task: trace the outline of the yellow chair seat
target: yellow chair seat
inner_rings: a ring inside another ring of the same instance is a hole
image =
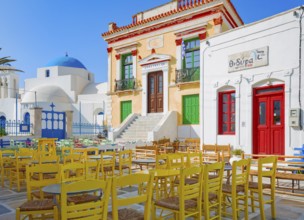
[[[249,182],[249,186],[247,186],[251,189],[258,189],[258,182]],[[263,189],[271,189],[271,184],[269,184],[263,183],[262,185]]]
[[[171,209],[175,210],[179,210],[180,208],[180,206],[179,201],[180,201],[179,197],[169,197],[167,198],[166,198],[156,201],[155,204],[156,205]],[[198,207],[197,206],[197,202],[195,200],[191,200],[191,199],[189,200],[185,200],[185,210],[192,208]]]
[[[129,220],[144,220],[144,215],[143,213],[131,208],[123,208],[118,210],[118,219]],[[112,212],[109,212],[108,215],[108,220],[112,220],[113,219]]]
[[[32,196],[39,199],[41,198],[40,194],[41,195],[40,191],[35,191],[31,193]],[[43,196],[45,199],[53,199],[54,195],[49,193],[44,193]]]
[[[199,181],[198,180],[197,178],[189,178],[185,179],[185,184],[190,185],[195,184]],[[180,184],[180,180],[178,179],[177,178],[174,182],[174,184],[179,185]]]
[[[231,193],[232,191],[232,185],[227,184],[223,184],[222,187],[222,192],[227,193]],[[244,188],[242,186],[238,186],[237,185],[236,190],[237,193],[244,192]]]
[[[88,202],[95,202],[99,200],[100,200],[100,196],[97,196],[89,194],[82,194],[84,195],[70,196],[67,198],[67,201],[75,204],[87,203]]]
[[[28,201],[24,203],[20,206],[20,211],[30,211],[47,210],[52,210],[56,204],[55,205],[52,199],[45,199],[43,200],[36,200]]]

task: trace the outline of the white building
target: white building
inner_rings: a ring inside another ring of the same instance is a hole
[[[303,79],[304,62],[299,59],[304,50],[300,46],[304,38],[300,31],[304,26],[300,27],[301,14],[304,9],[300,7],[251,24],[234,29],[210,38],[201,43],[201,73],[200,103],[201,140],[205,143],[215,143],[224,144],[229,143],[235,147],[241,147],[248,153],[273,154],[283,154],[290,155],[294,153],[292,148],[301,146],[304,142],[303,128],[303,119],[300,115],[299,110],[303,113],[304,86]]]
[[[37,69],[37,78],[25,79],[25,86],[24,90],[20,89],[20,99],[18,99],[17,116],[18,120],[25,121],[31,120],[31,109],[35,107],[40,107],[44,111],[52,111],[51,105],[54,104],[53,110],[57,112],[69,112],[73,122],[80,123],[86,123],[104,125],[105,120],[103,117],[105,110],[106,93],[107,83],[95,83],[93,74],[87,70],[85,66],[78,60],[72,57],[64,56],[53,60],[43,67]],[[6,120],[16,120],[16,91],[18,91],[19,79],[17,74],[13,73],[2,73],[0,77],[2,84],[0,91],[0,116]],[[42,129],[45,126],[42,121]],[[14,88],[9,90],[5,87]]]

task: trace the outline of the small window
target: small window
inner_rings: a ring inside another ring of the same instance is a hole
[[[219,134],[235,134],[235,91],[229,91],[225,92],[220,92],[219,95]]]
[[[88,75],[88,79],[90,82],[91,78],[89,72]]]
[[[199,124],[199,95],[197,94],[193,95],[189,95],[183,96],[183,124]]]
[[[51,76],[50,75],[50,70],[46,70],[45,75],[47,77]]]

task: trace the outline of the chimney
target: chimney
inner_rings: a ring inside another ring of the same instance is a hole
[[[117,24],[115,22],[111,22],[110,24],[109,22],[109,31],[113,31],[117,29]]]

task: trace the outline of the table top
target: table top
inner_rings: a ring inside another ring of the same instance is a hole
[[[64,184],[69,184],[67,183],[60,183],[56,184],[53,184],[43,187],[42,190],[45,194],[46,193],[57,195],[61,194],[61,185]],[[68,193],[69,195],[73,194],[86,193],[94,191],[97,191],[95,190],[89,190],[85,191],[81,190],[83,191],[77,191]]]
[[[150,172],[154,172],[154,176],[157,177],[165,177],[176,176],[180,175],[180,170],[163,169],[154,169],[152,170],[146,170],[138,172],[138,173],[142,173],[149,174]]]
[[[131,161],[134,163],[156,163],[156,160],[153,158],[138,158],[140,159],[135,159]]]
[[[88,158],[91,159],[101,159],[101,155],[88,155]],[[113,157],[109,155],[103,155],[103,159],[112,159]]]
[[[47,161],[42,161],[42,164],[54,163],[58,163],[57,162],[56,160],[45,160]],[[30,162],[33,164],[39,164],[39,161],[38,160],[34,160]]]
[[[32,158],[32,156],[18,156],[18,159],[28,159]],[[10,156],[10,158],[14,159],[17,157],[15,156]]]

